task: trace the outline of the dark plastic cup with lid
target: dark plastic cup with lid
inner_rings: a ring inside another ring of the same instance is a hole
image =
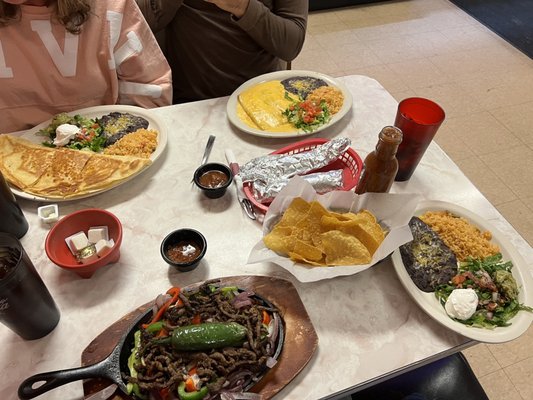
[[[224,195],[226,191],[233,179],[233,175],[230,168],[227,165],[218,163],[208,163],[197,168],[194,174],[194,182],[203,192],[208,198],[218,198]]]
[[[11,190],[10,189],[1,172],[0,173],[0,232],[4,232],[14,234],[18,239],[24,236],[28,230],[29,226],[27,221]]]
[[[0,233],[0,322],[24,339],[31,340],[40,338],[51,332],[59,322],[60,313],[52,297],[18,239],[14,235],[6,233]]]

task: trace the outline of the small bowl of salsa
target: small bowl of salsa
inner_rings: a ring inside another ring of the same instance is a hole
[[[231,184],[233,177],[231,170],[227,165],[216,163],[209,163],[201,166],[194,172],[194,182],[204,193],[208,198],[218,198],[224,195],[228,186]]]
[[[172,232],[166,236],[161,245],[160,251],[163,258],[168,264],[173,266],[180,271],[185,272],[190,271],[196,268],[206,252],[207,244],[205,237],[199,232],[193,229],[183,228]]]

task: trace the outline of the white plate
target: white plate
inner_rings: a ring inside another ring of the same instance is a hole
[[[32,200],[62,202],[91,197],[107,191],[132,179],[136,176],[150,167],[159,157],[165,149],[167,142],[167,130],[163,121],[159,119],[156,115],[150,112],[150,110],[135,106],[123,105],[105,105],[76,110],[66,113],[73,116],[77,114],[89,118],[93,118],[100,117],[111,112],[126,112],[143,117],[149,122],[148,129],[152,129],[158,131],[158,144],[156,149],[150,158],[153,162],[148,167],[111,186],[78,196],[71,197],[67,199],[42,197],[27,193],[14,187],[11,187],[13,193],[20,197]],[[22,137],[35,143],[39,144],[45,141],[47,137],[38,135],[36,133],[50,124],[51,119],[29,130],[13,134]]]
[[[339,121],[350,111],[353,101],[351,94],[345,85],[331,77],[317,72],[298,70],[284,70],[261,75],[251,79],[244,83],[235,90],[230,97],[227,104],[227,116],[231,123],[239,129],[252,135],[264,137],[279,138],[300,137],[314,134],[323,130],[331,126]],[[307,76],[324,80],[329,85],[340,89],[344,97],[343,105],[340,111],[334,115],[328,123],[321,126],[313,132],[306,132],[302,130],[290,132],[270,132],[252,128],[245,123],[238,117],[236,109],[238,102],[238,95],[245,90],[259,83],[275,80],[282,80],[293,77],[298,77],[300,76]]]
[[[533,320],[533,313],[521,311],[509,321],[512,325],[505,327],[497,327],[492,330],[467,326],[450,318],[433,293],[424,292],[415,285],[407,272],[398,249],[392,254],[392,262],[401,282],[412,297],[422,309],[438,322],[450,329],[464,336],[481,342],[494,343],[501,343],[515,339],[525,332]],[[492,242],[499,246],[504,260],[510,260],[513,264],[512,272],[520,289],[519,302],[526,305],[533,306],[533,281],[529,273],[527,264],[514,247],[505,236],[484,219],[468,210],[454,204],[440,201],[423,201],[418,205],[415,215],[420,215],[427,211],[447,210],[456,215],[464,217],[483,231],[490,231],[493,237]]]

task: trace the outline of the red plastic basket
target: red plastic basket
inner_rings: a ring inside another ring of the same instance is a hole
[[[324,167],[310,172],[322,172],[339,169],[343,169],[343,186],[341,190],[347,191],[353,189],[358,183],[363,166],[363,162],[359,155],[351,148],[348,148],[339,158],[332,163]],[[301,141],[282,148],[269,154],[296,154],[311,150],[329,141],[328,139],[318,138],[314,138]],[[252,203],[255,208],[265,213],[268,209],[269,203],[260,203],[255,197],[253,193],[253,184],[249,182],[243,184],[243,189],[246,196]]]

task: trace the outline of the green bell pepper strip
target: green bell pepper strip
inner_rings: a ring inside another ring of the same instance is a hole
[[[164,326],[164,322],[163,321],[159,321],[154,323],[153,323],[146,327],[145,331],[152,333],[156,333],[162,330]]]
[[[224,287],[220,288],[221,293],[225,295],[226,297],[233,298],[234,296],[234,292],[238,290],[237,286],[226,286],[228,287]]]
[[[135,383],[136,384],[132,384],[132,393],[138,398],[142,400],[147,400],[148,398],[148,396],[141,393],[139,386]]]
[[[141,331],[137,330],[134,334],[134,345],[131,353],[128,359],[128,366],[130,373],[131,378],[137,378],[137,372],[134,367],[140,360],[139,355],[139,351],[141,343]],[[147,396],[141,393],[139,387],[137,383],[127,383],[127,393],[132,394],[141,399],[147,399]]]
[[[185,391],[185,382],[183,381],[179,384],[178,389],[178,395],[180,399],[181,400],[200,400],[204,398],[208,393],[208,388],[205,386],[201,388],[202,389],[196,391],[190,392]]]

